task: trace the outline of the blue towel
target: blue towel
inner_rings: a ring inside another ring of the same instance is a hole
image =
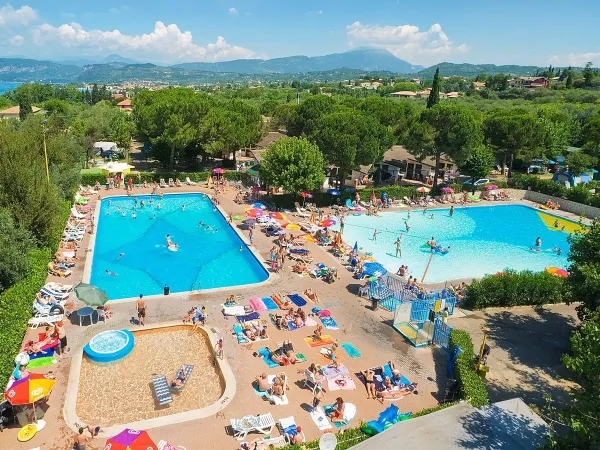
[[[397,386],[406,386],[412,384],[404,375],[401,375],[400,380],[394,380],[394,376],[391,368],[389,364],[385,364],[381,367],[383,367],[382,376],[383,378],[388,377],[391,379],[393,384]]]
[[[341,345],[351,358],[360,358],[361,356],[360,352],[350,343],[342,343]]]
[[[267,364],[269,368],[274,368],[279,367],[279,364],[275,362],[270,359],[270,353],[269,349],[266,347],[258,350],[257,353],[262,357],[263,361]]]
[[[323,324],[324,327],[328,329],[333,329],[335,330],[340,329],[334,319],[329,316],[320,316],[320,319]]]
[[[345,420],[341,421],[341,422],[331,420],[333,424],[336,428],[340,428],[348,424],[349,423]],[[325,405],[323,408],[327,416],[328,415],[334,410],[334,404],[330,404],[332,405]]]
[[[253,313],[241,316],[236,316],[237,321],[241,323],[249,321],[258,319],[260,317],[258,313],[257,312],[253,312]]]
[[[239,343],[248,343],[248,340],[245,335],[241,326],[241,325],[237,323],[233,325],[233,330]]]
[[[298,294],[290,294],[288,296],[292,302],[298,306],[298,307],[302,307],[306,305],[308,303]]]
[[[54,347],[32,354],[29,355],[29,359],[32,360],[45,357],[49,357],[54,355]]]
[[[275,302],[269,297],[263,297],[262,300],[268,310],[278,310],[279,308]]]

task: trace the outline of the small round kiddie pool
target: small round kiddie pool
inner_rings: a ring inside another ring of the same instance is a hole
[[[118,360],[128,355],[133,350],[134,344],[134,336],[129,330],[108,330],[95,335],[84,348],[85,355],[92,361],[104,363]]]

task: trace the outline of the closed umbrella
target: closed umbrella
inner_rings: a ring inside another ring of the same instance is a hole
[[[103,306],[109,299],[107,293],[99,288],[93,285],[83,283],[79,283],[75,288],[75,292],[78,299],[84,303],[88,305],[93,307],[98,306]]]
[[[126,429],[106,441],[105,450],[158,450],[157,446],[153,441],[145,430],[140,430]]]

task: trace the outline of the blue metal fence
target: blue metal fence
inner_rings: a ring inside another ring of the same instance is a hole
[[[437,318],[435,321],[435,326],[433,336],[433,342],[439,345],[444,348],[448,351],[449,349],[449,345],[450,335],[453,328],[446,323],[444,323],[441,319]]]

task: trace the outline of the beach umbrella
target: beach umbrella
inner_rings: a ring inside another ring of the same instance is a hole
[[[308,234],[303,234],[298,237],[302,237],[308,242],[310,242],[315,243],[316,241],[314,237]]]
[[[358,253],[359,250],[357,241],[356,240],[353,248],[353,253]]]
[[[104,450],[158,450],[157,446],[150,437],[146,431],[142,430],[125,429],[120,433],[107,440]]]
[[[337,196],[341,195],[340,191],[336,189],[329,189],[328,188],[327,193],[333,196]]]
[[[556,267],[546,267],[544,271],[554,276],[561,277],[567,277],[568,275],[568,271],[564,269]]]
[[[213,173],[218,174],[223,174],[224,172],[225,171],[221,168],[215,168],[214,170],[213,168]]]
[[[430,189],[426,187],[422,186],[422,187],[417,188],[417,192],[422,193],[426,193],[430,192]]]
[[[489,184],[491,185],[486,185],[485,188],[487,190],[497,190],[498,188],[498,186],[493,184]]]
[[[388,272],[387,271],[380,263],[374,262],[368,262],[370,263],[365,263],[363,266],[363,274],[367,275],[368,276],[380,276],[384,275]]]
[[[79,283],[75,288],[75,292],[78,299],[84,303],[89,306],[103,306],[109,299],[107,293],[96,286],[88,284],[83,283]]]
[[[319,226],[324,227],[329,227],[336,224],[336,221],[333,219],[325,219],[319,223]]]
[[[28,376],[14,382],[7,390],[4,394],[4,398],[13,406],[20,405],[32,404],[39,400],[48,396],[55,384],[55,379],[46,374],[37,374],[33,373]]]
[[[264,214],[262,210],[254,208],[255,209],[250,209],[246,211],[246,214],[250,216],[251,217],[260,217]]]
[[[286,220],[287,218],[288,217],[279,212],[270,212],[269,215],[271,217],[278,220]]]
[[[306,198],[311,198],[313,197],[311,193],[303,191],[298,194],[302,197],[303,197],[303,205],[305,204]]]
[[[259,202],[257,202],[250,205],[254,208],[259,209],[266,209],[266,206],[263,204]]]
[[[442,190],[443,192],[452,193],[454,192],[454,189],[450,187],[446,187],[448,186],[442,188]]]
[[[285,223],[287,224],[283,224],[282,227],[289,230],[299,230],[300,228],[300,226],[298,224],[294,223]]]

